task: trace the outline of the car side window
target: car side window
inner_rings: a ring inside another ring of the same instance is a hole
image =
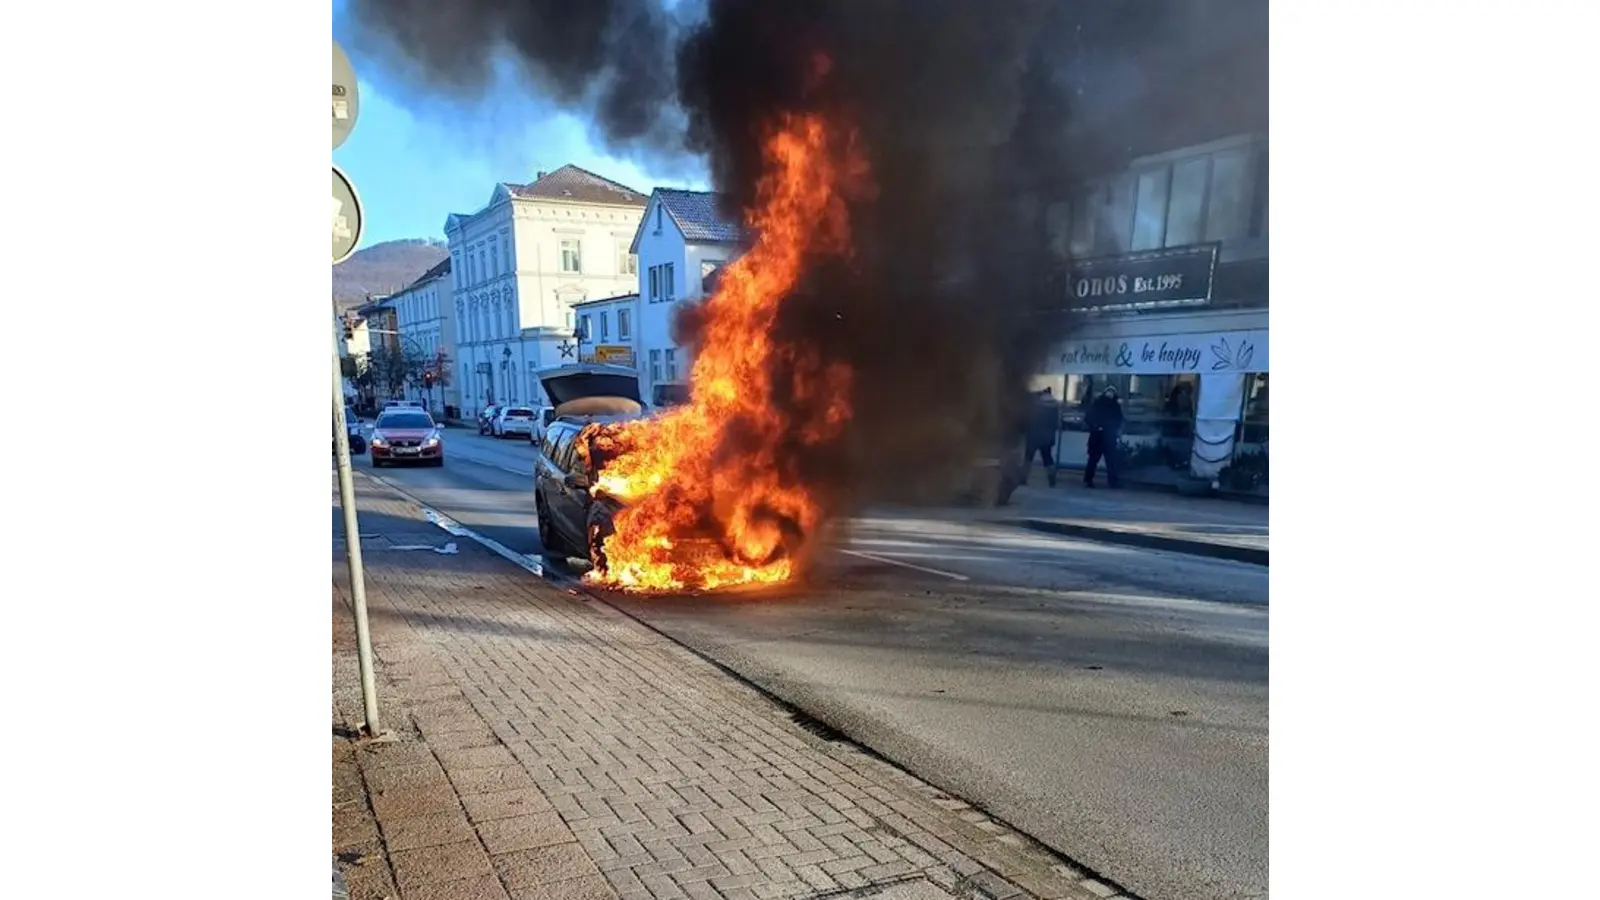
[[[569,463],[573,432],[569,429],[561,429],[556,437],[555,446],[555,451],[552,455],[552,459],[557,467],[564,472],[570,471]]]

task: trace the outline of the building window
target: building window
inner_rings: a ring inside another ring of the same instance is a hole
[[[560,244],[560,264],[562,273],[581,273],[581,245],[578,239],[561,239]]]
[[[1262,147],[1256,162],[1248,236],[1252,238],[1261,238],[1266,236],[1267,224],[1268,188],[1268,148]]]
[[[662,283],[661,290],[663,302],[672,302],[675,298],[675,264],[671,263],[667,263],[662,266]]]
[[[1184,246],[1198,243],[1202,240],[1205,193],[1209,172],[1209,157],[1201,157],[1177,163],[1173,170],[1167,219],[1165,246],[1171,247]]]
[[[565,313],[565,318],[566,328],[570,331],[575,331],[574,324],[574,319],[575,313],[569,306]]]
[[[648,293],[648,302],[654,303],[659,301],[660,295],[660,266],[653,266],[649,268],[648,277],[649,284]]]
[[[1103,204],[1103,188],[1092,187],[1076,198],[1072,206],[1072,227],[1069,247],[1071,255],[1077,259],[1093,255],[1095,246],[1095,219],[1097,212]]]
[[[619,245],[618,258],[618,271],[620,275],[627,275],[636,276],[638,271],[637,266],[637,256],[629,252],[627,245]]]
[[[630,311],[626,309],[620,309],[617,311],[618,333],[619,340],[631,340],[631,332]]]
[[[489,245],[490,261],[490,270],[491,276],[500,274],[500,266],[498,242],[495,238],[491,237]]]
[[[661,207],[658,202],[655,212],[655,234],[661,234],[663,227],[663,212]]]
[[[508,230],[502,230],[500,233],[500,242],[503,248],[504,274],[514,274],[513,247]]]
[[[1167,166],[1153,171],[1143,173],[1137,177],[1136,197],[1131,240],[1129,249],[1135,251],[1162,248],[1165,234],[1171,170]]]
[[[1130,175],[1115,180],[1108,185],[1102,199],[1099,217],[1095,230],[1095,253],[1103,255],[1114,255],[1127,252],[1131,242],[1131,232],[1134,202],[1135,182]]]
[[[1247,227],[1249,174],[1247,148],[1216,153],[1213,158],[1206,224],[1206,241],[1231,241],[1243,236]]]
[[[653,383],[662,382],[661,351],[658,349],[653,349],[649,351],[651,379]]]
[[[583,315],[580,319],[580,326],[578,336],[579,340],[589,340],[591,333],[591,324],[589,315]]]
[[[600,315],[600,333],[599,340],[607,342],[610,338],[610,317],[608,312],[602,312]]]
[[[676,362],[676,352],[675,348],[669,348],[664,351],[666,381],[671,382],[676,382],[678,378]]]
[[[478,263],[477,276],[480,281],[486,280],[488,271],[487,264],[486,251],[480,243],[478,253]]]

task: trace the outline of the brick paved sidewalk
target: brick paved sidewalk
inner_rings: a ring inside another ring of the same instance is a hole
[[[333,617],[333,848],[354,898],[714,898],[855,896],[884,898],[987,897],[1106,898],[1118,893],[968,805],[853,747],[803,729],[782,707],[685,649],[603,604],[533,576],[471,542],[453,538],[425,523],[419,509],[378,483],[358,475],[369,601],[385,723],[395,740],[359,743],[347,739],[361,718],[342,543],[336,526]],[[454,554],[412,548],[455,541]]]

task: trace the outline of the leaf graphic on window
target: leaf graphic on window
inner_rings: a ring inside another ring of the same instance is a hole
[[[1242,343],[1239,354],[1238,365],[1239,369],[1244,369],[1248,367],[1253,358],[1254,346],[1247,343]]]
[[[1213,371],[1227,368],[1232,365],[1232,351],[1226,338],[1221,338],[1219,343],[1210,347],[1211,351],[1216,358],[1216,362],[1212,366]]]

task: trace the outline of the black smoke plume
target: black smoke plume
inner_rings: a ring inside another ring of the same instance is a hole
[[[830,360],[846,360],[856,373],[852,423],[842,446],[792,463],[845,503],[921,495],[954,483],[976,457],[991,456],[1018,414],[1027,376],[1037,371],[1047,345],[1065,336],[1070,318],[1040,313],[1057,307],[1064,292],[1064,241],[1047,227],[1051,205],[1067,197],[1072,184],[1139,150],[1138,108],[1157,80],[1180,83],[1194,68],[1181,53],[1213,16],[1247,7],[1265,23],[1264,0],[1137,2],[1122,0],[689,0],[672,6],[649,0],[350,0],[361,50],[418,90],[467,97],[496,83],[507,55],[528,89],[589,117],[608,148],[644,162],[691,156],[705,160],[726,212],[736,217],[755,200],[764,131],[781,112],[817,112],[854,128],[877,190],[851,209],[854,256],[849,262],[818,262],[784,306],[779,337],[817,347]],[[1162,123],[1207,120],[1217,100],[1166,109]],[[698,330],[692,314],[679,323],[691,346]],[[824,78],[817,78],[819,55],[830,61]]]

